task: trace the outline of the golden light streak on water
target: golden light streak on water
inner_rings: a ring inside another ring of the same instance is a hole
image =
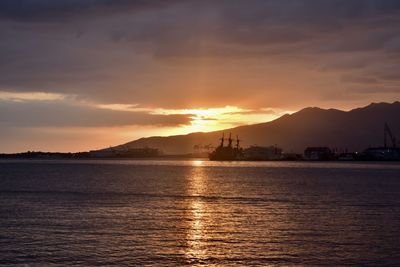
[[[346,265],[399,266],[399,226],[400,196],[399,163],[269,162],[224,162],[176,160],[58,160],[51,161],[34,160],[0,161],[0,219],[0,266],[101,266],[105,265],[152,266],[315,266],[324,265],[341,266]]]
[[[207,178],[204,172],[204,168],[202,167],[203,161],[199,160],[193,160],[192,165],[196,168],[193,168],[191,174],[188,178],[188,195],[192,196],[189,201],[189,225],[187,235],[187,250],[185,254],[189,261],[194,262],[192,263],[201,262],[207,255],[206,247],[204,241],[206,238],[206,233],[204,230],[204,215],[206,211],[206,206],[201,198],[206,192],[206,188]]]
[[[193,166],[198,167],[203,165],[203,161],[201,160],[194,160],[191,162]]]

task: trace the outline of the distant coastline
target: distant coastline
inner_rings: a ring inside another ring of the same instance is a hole
[[[103,157],[90,155],[90,152],[79,152],[75,153],[63,152],[44,152],[36,151],[38,152],[28,151],[29,152],[15,153],[4,153],[0,154],[0,160],[189,160],[193,160],[197,159],[202,160],[208,160],[208,155],[204,154],[182,154],[172,155],[162,154],[154,156],[131,156],[129,157],[120,155]],[[302,154],[282,154],[282,158],[276,158],[270,159],[266,158],[262,159],[253,159],[255,158],[236,160],[231,160],[234,161],[295,161],[299,162],[303,161],[308,162],[363,162],[381,162],[385,161],[390,162],[400,162],[400,157],[390,158],[374,157],[362,153],[358,155],[352,153],[352,157],[348,157],[343,155],[338,155],[328,158],[309,158]],[[400,149],[395,150],[400,153]]]
[[[72,153],[33,151],[18,153],[0,154],[0,159],[154,159],[167,159],[178,158],[182,159],[207,158],[220,147],[219,142],[225,133],[241,137],[240,143],[245,145],[241,151],[243,155],[237,158],[223,157],[215,160],[284,161],[321,160],[328,161],[400,161],[400,144],[399,140],[400,126],[397,114],[400,114],[400,102],[396,101],[392,103],[373,103],[367,106],[347,111],[343,111],[331,109],[306,108],[292,114],[283,116],[271,122],[243,126],[219,131],[162,137],[156,136],[140,139],[112,147],[96,150]],[[227,146],[233,146],[233,139],[229,137]]]

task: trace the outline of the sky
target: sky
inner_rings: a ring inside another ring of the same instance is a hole
[[[116,145],[147,136],[163,136],[201,131],[209,131],[268,121],[309,106],[347,110],[374,102],[392,102],[400,99],[400,0],[154,0],[1,0],[0,8],[0,152],[17,152],[30,150],[55,151],[83,151]]]

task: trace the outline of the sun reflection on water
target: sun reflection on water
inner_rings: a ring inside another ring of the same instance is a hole
[[[194,160],[190,163],[192,163],[192,166],[198,167],[199,166],[203,166],[203,160]]]
[[[204,169],[201,167],[204,162],[200,160],[196,160],[192,162],[194,167],[188,179],[188,184],[187,182],[188,189],[187,193],[189,197],[189,203],[188,207],[189,213],[189,225],[187,229],[187,246],[186,257],[193,263],[197,262],[201,262],[206,256],[205,236],[204,225],[204,218],[206,210],[206,205],[201,197],[206,193],[206,177],[204,173]]]

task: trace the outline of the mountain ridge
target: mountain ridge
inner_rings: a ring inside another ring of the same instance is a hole
[[[277,145],[287,152],[301,153],[308,146],[326,146],[351,151],[360,151],[371,146],[381,146],[383,142],[383,126],[385,122],[389,124],[395,134],[400,135],[400,101],[389,103],[384,102],[372,103],[366,106],[346,111],[335,109],[324,109],[316,107],[308,107],[291,114],[286,114],[272,121],[249,125],[243,125],[228,129],[210,132],[198,132],[182,135],[166,136],[155,136],[138,139],[112,148],[115,149],[123,149],[149,147],[157,148],[168,154],[183,154],[193,152],[193,146],[199,144],[208,144],[217,145],[223,132],[227,133],[231,132],[234,136],[238,135],[243,141],[243,146],[258,145],[266,146],[271,145]]]

